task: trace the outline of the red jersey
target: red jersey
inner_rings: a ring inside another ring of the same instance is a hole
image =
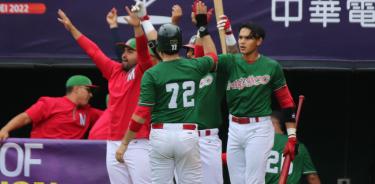
[[[110,122],[110,113],[109,109],[106,109],[100,117],[92,128],[91,128],[88,139],[95,140],[107,140],[109,135]]]
[[[37,102],[25,111],[27,115],[31,118],[32,122],[31,138],[40,138],[63,139],[80,139],[84,138],[85,134],[91,126],[95,123],[102,113],[101,110],[90,107],[90,104],[83,107],[79,107],[71,101],[66,97],[41,97]]]
[[[103,53],[98,46],[86,37],[83,35],[76,40],[79,44],[91,58],[102,73],[104,77],[108,80],[109,98],[108,108],[110,112],[110,120],[100,119],[102,121],[110,122],[109,135],[109,140],[121,140],[129,126],[129,122],[137,104],[140,92],[140,85],[143,74],[146,70],[152,66],[151,58],[148,51],[147,43],[147,39],[145,35],[136,38],[137,59],[138,63],[137,65],[128,71],[124,71],[122,64],[112,60]],[[150,119],[147,122],[137,134],[135,138],[148,138],[150,129],[149,124]]]

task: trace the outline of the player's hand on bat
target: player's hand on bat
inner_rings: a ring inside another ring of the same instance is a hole
[[[181,6],[180,6],[176,4],[176,6],[175,4],[172,8],[172,14],[171,19],[173,24],[178,25],[179,22],[182,16],[183,15]]]
[[[124,18],[127,22],[130,25],[134,27],[137,27],[141,25],[141,21],[140,20],[135,13],[130,10],[129,7],[126,6],[125,9],[128,14],[129,15],[124,17]]]
[[[232,30],[231,25],[229,18],[225,15],[221,15],[220,18],[220,19],[217,23],[217,28],[220,30],[224,30],[227,35],[230,34],[232,34]]]
[[[143,2],[144,1],[137,0],[135,5],[132,6],[131,11],[134,12],[139,19],[142,20],[147,16],[147,11],[145,6]]]
[[[121,142],[121,144],[118,149],[117,148],[116,154],[115,156],[117,161],[121,163],[124,163],[124,155],[127,149],[128,145],[122,144]]]
[[[71,31],[71,29],[73,25],[72,23],[68,17],[65,13],[65,12],[60,9],[58,11],[58,21],[63,24],[65,28],[69,31]]]
[[[9,136],[9,132],[2,130],[0,130],[0,141],[2,141],[6,140]]]
[[[284,148],[283,152],[284,156],[289,155],[292,161],[294,160],[295,156],[297,153],[298,149],[298,145],[296,137],[290,137],[289,136],[288,141]]]
[[[112,8],[107,14],[106,19],[107,22],[110,27],[110,28],[114,28],[118,27],[117,19],[118,15],[117,14],[117,10],[116,8]]]

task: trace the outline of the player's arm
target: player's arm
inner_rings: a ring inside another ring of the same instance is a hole
[[[290,154],[291,160],[293,160],[296,152],[295,148],[297,143],[295,117],[295,104],[289,89],[286,83],[286,81],[280,64],[278,63],[277,62],[273,69],[273,72],[271,76],[271,86],[274,91],[274,94],[282,110],[283,116],[284,114],[286,128],[288,136],[288,141],[285,147],[284,151],[284,155]]]
[[[9,137],[9,133],[14,130],[22,127],[28,125],[26,124],[30,124],[32,120],[31,119],[27,114],[28,113],[23,112],[12,118],[0,131],[0,141],[2,141],[8,138]]]
[[[110,29],[111,34],[114,46],[114,50],[116,54],[117,58],[115,58],[119,61],[123,60],[122,59],[123,47],[120,46],[121,42],[121,40],[119,34],[117,18],[118,18],[117,11],[117,9],[116,8],[112,8],[107,14],[106,16],[106,20]]]
[[[203,2],[199,1],[196,4],[196,11],[197,13],[195,18],[197,22],[196,27],[197,25],[199,38],[201,39],[204,52],[204,55],[207,56],[211,57],[213,59],[214,63],[212,66],[211,70],[215,70],[216,68],[216,64],[218,59],[217,54],[216,47],[211,37],[207,28],[207,23],[208,25],[207,18],[207,7]]]
[[[103,74],[106,78],[109,78],[111,73],[112,73],[112,69],[114,65],[114,62],[103,53],[97,45],[81,33],[73,24],[67,16],[63,11],[59,9],[58,12],[58,17],[59,15],[58,21],[63,24],[66,29],[70,32],[73,37],[77,42],[80,46],[93,61]]]
[[[303,161],[303,165],[302,170],[303,174],[306,178],[309,184],[321,184],[320,179],[317,173],[317,171],[313,163],[309,152],[304,144],[300,144],[299,149],[300,153],[299,154],[301,153],[300,158],[301,156],[301,161]]]
[[[143,106],[137,105],[136,109],[131,118],[131,120],[129,124],[129,127],[126,133],[121,142],[121,146],[117,149],[116,154],[116,160],[120,162],[120,163],[124,163],[123,156],[126,151],[129,144],[131,140],[133,140],[136,136],[137,132],[139,131],[149,118],[151,114],[152,108],[148,106]]]
[[[146,7],[143,2],[138,0],[134,6],[133,5],[131,11],[135,13],[137,17],[141,20],[141,24],[146,35],[148,41],[148,45],[150,48],[158,58],[156,44],[157,36],[157,32],[152,23],[150,20],[150,18],[147,13]]]
[[[127,7],[126,8],[128,15],[125,19],[129,25],[133,26],[136,40],[136,47],[138,64],[143,72],[145,72],[148,68],[152,67],[151,57],[148,48],[147,43],[147,39],[141,26],[141,21],[134,12],[133,12]]]
[[[319,174],[313,173],[309,174],[306,176],[307,183],[308,182],[310,184],[321,184],[320,179],[318,175]]]
[[[122,140],[120,147],[117,149],[116,154],[116,160],[120,162],[124,162],[123,157],[127,149],[127,147],[130,141],[135,138],[136,134],[142,127],[145,123],[149,123],[151,118],[152,107],[154,106],[155,102],[155,94],[154,79],[152,75],[148,72],[149,71],[145,72],[142,78],[141,87],[141,91],[139,101],[139,103],[134,112],[130,121],[128,130],[127,131]]]
[[[221,15],[223,16],[220,16],[220,20],[217,24],[217,28],[218,28],[220,32],[220,30],[224,30],[225,32],[225,39],[228,53],[238,53],[239,51],[237,46],[237,42],[235,38],[232,30],[231,25],[229,18],[225,15]]]

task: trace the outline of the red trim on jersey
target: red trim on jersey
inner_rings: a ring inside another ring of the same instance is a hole
[[[195,44],[194,49],[194,57],[197,58],[204,56],[204,50],[202,45]]]
[[[274,92],[275,95],[281,107],[281,108],[285,109],[286,108],[294,108],[295,106],[293,99],[287,85],[284,85],[284,86],[280,88],[275,91]]]
[[[208,52],[210,53],[206,53],[205,56],[207,56],[211,57],[214,61],[215,64],[218,60],[218,58],[217,54],[216,54],[212,52]]]

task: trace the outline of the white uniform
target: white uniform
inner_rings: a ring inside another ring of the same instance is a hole
[[[267,160],[273,146],[274,136],[274,128],[272,124],[270,116],[255,118],[249,118],[249,124],[240,124],[232,120],[232,114],[229,117],[229,128],[227,148],[227,161],[228,167],[231,183],[236,184],[265,184],[265,175]]]
[[[199,135],[199,147],[200,155],[202,166],[203,184],[223,184],[223,177],[222,160],[221,156],[222,152],[222,142],[218,135],[219,130],[216,128],[214,129],[207,129],[198,131]],[[175,175],[176,180],[178,181],[177,173]],[[179,184],[179,182],[175,182]]]
[[[174,170],[177,175],[178,181],[179,184],[202,184],[201,162],[200,158],[198,138],[198,132],[195,124],[195,129],[184,129],[182,123],[164,123],[162,128],[156,128],[152,126],[150,137],[151,150],[150,155],[152,179],[152,184],[167,184],[172,182],[174,174]]]
[[[118,162],[115,157],[116,151],[120,145],[122,141],[107,141],[107,159],[106,157],[107,168],[111,184],[151,184],[151,173],[149,156],[150,148],[149,140],[145,139],[135,139],[130,142],[127,150],[124,156],[124,163]]]

